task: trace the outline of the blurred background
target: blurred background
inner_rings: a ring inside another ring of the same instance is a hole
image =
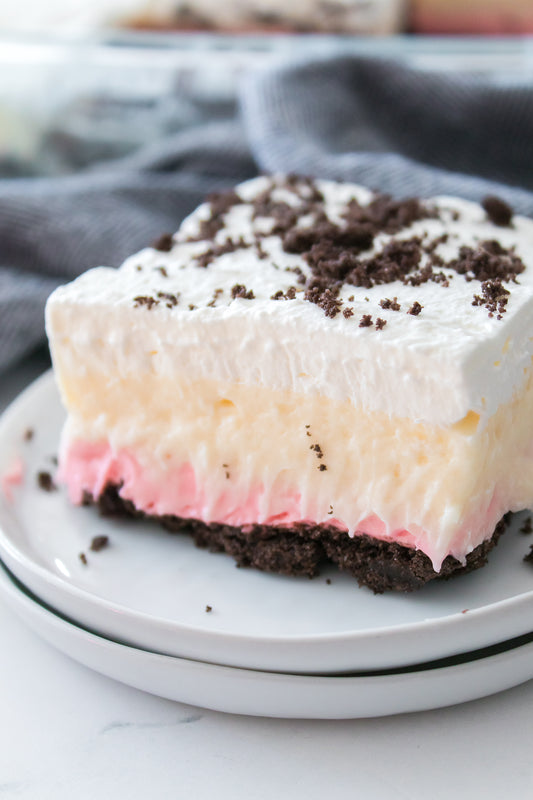
[[[527,0],[205,0],[23,0],[0,0],[0,177],[26,177],[68,174],[89,167],[94,163],[124,156],[146,143],[209,120],[230,118],[235,114],[236,88],[240,76],[255,66],[281,59],[348,52],[399,58],[422,68],[493,74],[496,79],[511,80],[533,74],[533,48],[527,35],[533,33],[533,2]]]

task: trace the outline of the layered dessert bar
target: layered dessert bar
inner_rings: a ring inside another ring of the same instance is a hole
[[[321,563],[330,560],[376,591],[415,589],[430,580],[481,566],[502,529],[504,514],[526,508],[533,502],[533,267],[533,221],[515,216],[503,200],[489,196],[482,205],[453,198],[395,200],[355,185],[292,177],[260,177],[211,198],[184,221],[176,235],[165,235],[115,269],[99,266],[51,294],[45,317],[56,377],[68,417],[61,439],[59,476],[74,503],[98,502],[103,510],[154,517],[170,528],[191,533],[199,545],[231,553],[239,564],[286,574],[313,575]]]
[[[284,0],[237,0],[221,3],[217,0],[187,0],[180,2],[173,0],[137,1],[137,12],[122,18],[122,24],[131,27],[156,30],[212,30],[220,32],[247,33],[283,33],[378,34],[383,35],[397,32],[402,29],[405,13],[405,3],[401,0],[293,0],[289,3]]]
[[[53,32],[57,34],[85,34],[92,31],[106,29],[128,29],[187,32],[192,31],[205,31],[221,33],[278,33],[391,34],[402,30],[405,16],[405,0],[277,0],[171,0],[96,0],[49,0],[45,4],[40,0],[19,0],[17,4],[10,2],[0,4],[0,28],[5,31]]]

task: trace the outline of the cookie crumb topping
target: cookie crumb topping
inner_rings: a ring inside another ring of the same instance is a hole
[[[263,261],[267,269],[294,273],[296,286],[279,285],[267,295],[274,301],[297,300],[312,303],[322,310],[327,318],[334,319],[340,314],[351,324],[380,331],[387,325],[387,317],[378,317],[374,322],[371,314],[358,315],[357,302],[376,303],[368,290],[378,286],[395,283],[414,288],[430,282],[447,289],[459,276],[467,282],[478,282],[481,288],[472,292],[472,306],[485,308],[491,318],[501,319],[506,310],[511,290],[509,286],[526,267],[516,252],[496,239],[477,240],[474,234],[471,243],[451,249],[459,234],[452,228],[444,232],[437,224],[461,220],[462,212],[415,198],[396,199],[384,194],[374,194],[367,203],[353,196],[338,202],[329,198],[327,188],[307,177],[290,175],[285,178],[271,178],[256,196],[247,199],[234,190],[212,194],[199,214],[191,235],[182,238],[165,233],[152,245],[157,251],[170,252],[177,242],[201,245],[177,267],[182,270],[191,263],[200,268],[217,267],[216,261],[225,255],[249,249],[254,269]],[[490,223],[501,228],[512,227],[513,211],[501,198],[487,195],[481,203]],[[169,309],[179,305],[172,295],[153,290],[134,297],[134,305],[150,310],[162,301]],[[269,259],[273,244],[264,242],[272,236],[279,238],[275,246],[291,257],[287,266],[280,266]],[[231,299],[255,300],[257,295],[243,284],[237,283],[230,289]],[[400,311],[402,303],[395,297],[382,297],[378,305],[385,311]],[[244,207],[236,212],[236,232],[223,238],[229,213],[239,206]],[[423,312],[423,303],[411,300],[407,314],[416,317]],[[167,279],[168,265],[157,265],[151,269]],[[366,295],[345,294],[346,286],[367,290]],[[218,293],[200,306],[214,307],[223,290]],[[415,224],[428,220],[423,229]],[[299,257],[301,264],[294,264],[293,257]]]
[[[173,238],[172,234],[168,233],[163,233],[157,240],[153,242],[152,247],[157,250],[163,252],[171,252],[173,245]]]
[[[255,296],[252,290],[247,290],[246,286],[241,284],[235,284],[231,290],[231,295],[233,299],[239,298],[249,300],[254,300]]]
[[[513,210],[507,203],[497,196],[487,196],[483,199],[481,204],[491,222],[496,225],[502,227],[506,227],[511,225],[513,214]]]

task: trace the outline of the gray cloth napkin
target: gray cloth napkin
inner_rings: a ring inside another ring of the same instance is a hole
[[[0,371],[35,347],[44,338],[43,311],[46,298],[55,287],[94,265],[118,265],[128,255],[145,246],[163,232],[176,230],[182,218],[209,192],[222,189],[262,171],[287,172],[355,181],[396,196],[454,194],[477,200],[488,194],[498,194],[520,213],[533,216],[533,86],[505,85],[502,81],[421,71],[388,61],[356,57],[343,57],[275,66],[244,77],[234,118],[205,124],[157,141],[122,159],[98,164],[78,174],[54,178],[17,178],[0,181]]]

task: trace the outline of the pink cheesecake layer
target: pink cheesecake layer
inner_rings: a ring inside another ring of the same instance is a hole
[[[108,484],[119,485],[121,497],[132,502],[137,509],[151,516],[174,516],[243,527],[254,524],[288,526],[298,523],[333,525],[348,533],[365,534],[378,539],[421,550],[431,559],[435,570],[439,571],[445,557],[450,554],[462,561],[469,552],[491,534],[505,511],[495,494],[487,509],[462,523],[448,552],[442,553],[432,540],[430,533],[414,523],[409,529],[392,527],[384,520],[375,515],[353,522],[336,518],[310,519],[308,514],[304,517],[301,511],[301,496],[297,490],[285,491],[270,491],[265,510],[264,486],[259,485],[251,486],[244,492],[236,487],[222,490],[214,502],[206,503],[206,490],[197,480],[190,463],[152,476],[129,450],[123,449],[116,452],[105,442],[93,443],[79,441],[69,445],[62,454],[57,479],[67,486],[70,499],[74,504],[81,504],[86,491],[95,499],[100,496]],[[465,553],[465,541],[470,543]]]

